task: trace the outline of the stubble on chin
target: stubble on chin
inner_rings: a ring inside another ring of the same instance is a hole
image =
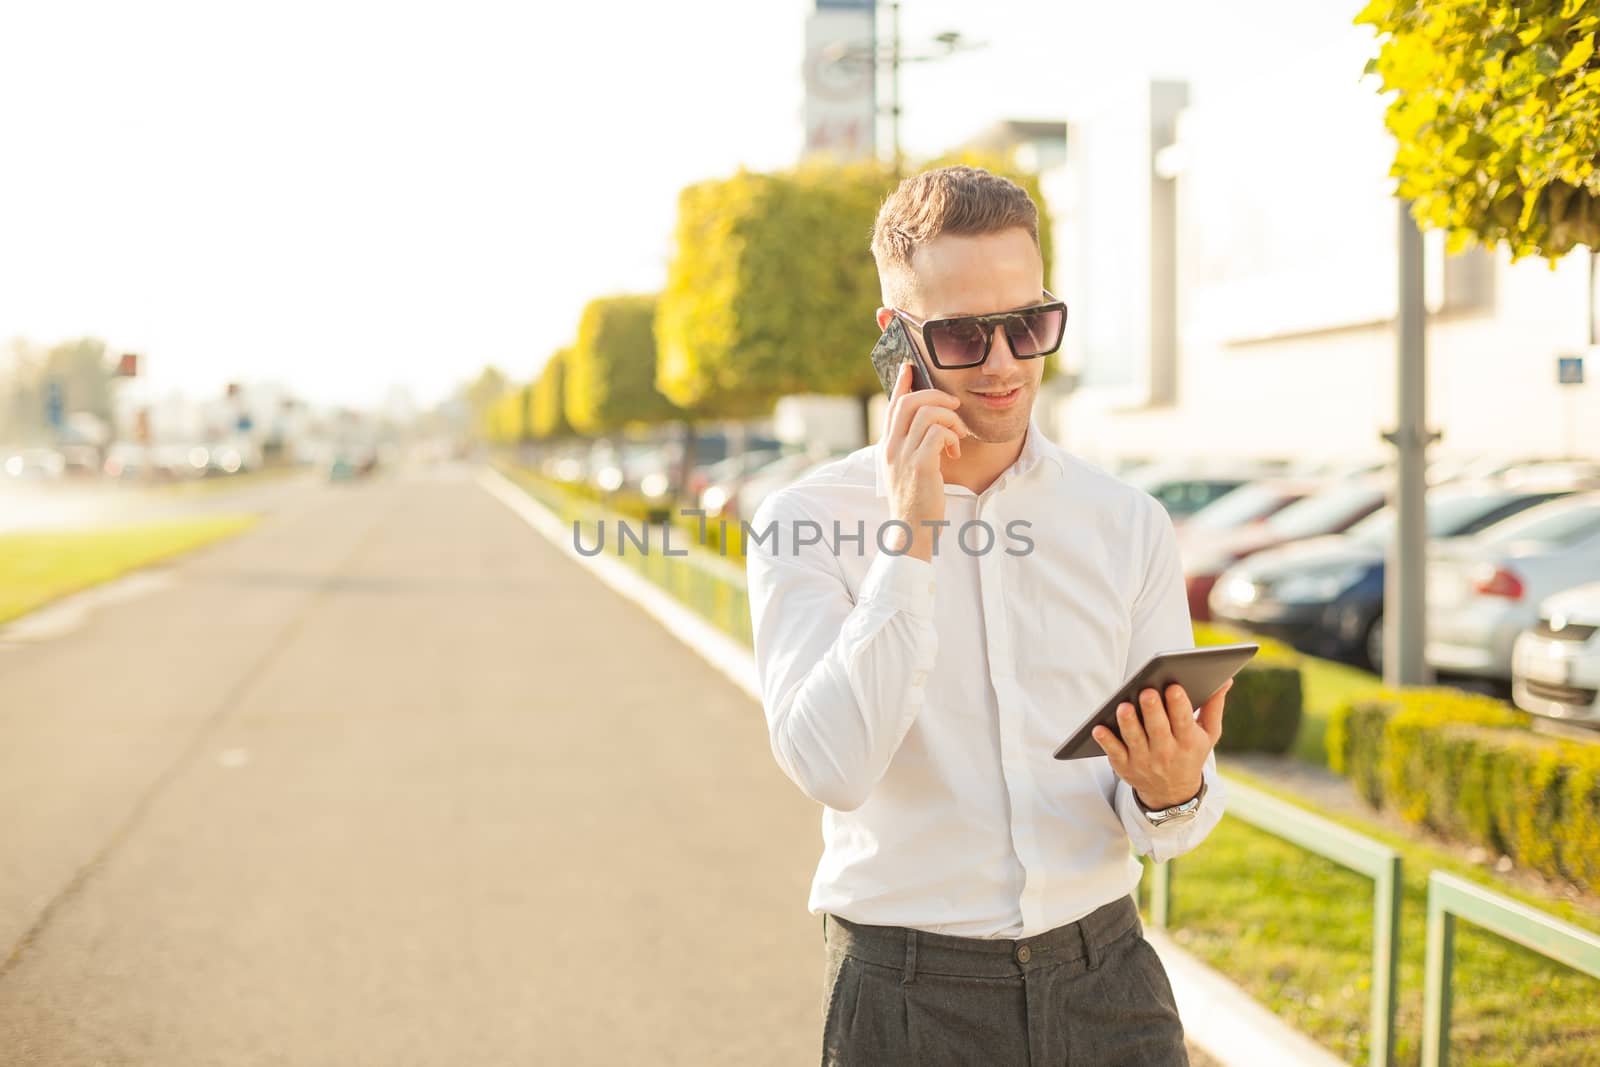
[[[987,443],[1006,443],[1016,441],[1026,432],[1034,397],[1033,387],[1025,387],[1026,394],[1018,398],[1018,402],[1013,408],[999,411],[991,411],[975,401],[964,401],[957,413],[975,431],[975,439]]]

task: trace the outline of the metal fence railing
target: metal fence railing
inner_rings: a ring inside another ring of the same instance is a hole
[[[1422,1048],[1422,1067],[1445,1067],[1448,1061],[1455,923],[1459,917],[1545,957],[1600,979],[1600,936],[1458,877],[1436,870],[1429,875],[1425,955],[1424,1026]]]
[[[1373,1067],[1386,1067],[1394,1061],[1399,952],[1399,917],[1402,893],[1401,858],[1396,850],[1336,823],[1224,776],[1227,795],[1226,817],[1232,817],[1374,880],[1374,919],[1373,934],[1370,1060]],[[1173,860],[1154,864],[1150,896],[1151,924],[1166,929],[1171,917]]]

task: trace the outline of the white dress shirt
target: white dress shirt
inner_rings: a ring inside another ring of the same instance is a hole
[[[824,850],[811,888],[808,909],[860,922],[978,938],[1024,938],[1071,922],[1135,889],[1142,869],[1134,853],[1169,859],[1196,846],[1220,820],[1225,796],[1211,755],[1202,772],[1208,788],[1196,819],[1158,827],[1150,824],[1106,757],[1058,762],[1052,754],[1127,677],[1157,651],[1195,647],[1172,520],[1154,497],[1063,451],[1033,421],[1017,461],[980,495],[958,484],[945,486],[946,521],[932,562],[879,550],[879,527],[890,520],[879,442],[854,451],[766,498],[750,521],[747,559],[755,654],[772,751],[780,767],[823,811]]]

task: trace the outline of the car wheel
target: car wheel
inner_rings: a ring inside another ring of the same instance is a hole
[[[1382,674],[1383,648],[1384,639],[1383,632],[1383,617],[1381,613],[1373,618],[1367,628],[1363,644],[1363,650],[1368,667],[1375,673]]]

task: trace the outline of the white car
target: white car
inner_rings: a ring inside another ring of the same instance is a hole
[[[1595,636],[1600,630],[1600,580],[1572,588],[1542,600],[1536,625],[1518,635],[1513,648],[1512,671],[1512,698],[1518,707],[1535,714],[1600,728],[1600,642]]]
[[[45,448],[27,448],[9,456],[0,465],[6,474],[16,479],[45,480],[58,480],[66,469],[65,459],[61,452]]]
[[[840,458],[847,453],[828,453],[804,452],[786,456],[769,464],[740,485],[733,493],[732,506],[733,516],[743,520],[752,519],[761,502],[769,495],[791,484],[820,467]]]
[[[1513,645],[1520,632],[1537,624],[1538,606],[1546,596],[1600,579],[1600,492],[1571,495],[1530,508],[1473,536],[1431,546],[1427,565],[1426,660],[1436,670],[1505,681],[1511,678]]]

